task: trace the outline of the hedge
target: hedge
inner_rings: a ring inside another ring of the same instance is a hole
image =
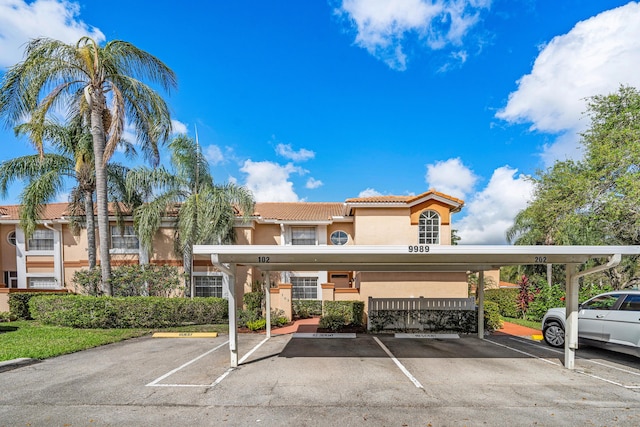
[[[485,302],[490,301],[498,304],[500,315],[504,317],[517,318],[521,316],[517,306],[517,296],[519,292],[519,288],[502,288],[498,289],[493,289],[485,290]]]
[[[363,322],[364,308],[364,302],[360,301],[323,301],[323,314],[320,320],[320,327],[336,330],[343,326],[362,326]]]
[[[64,297],[58,296],[37,296],[30,299],[29,304],[31,315],[34,319],[46,324],[79,328],[158,328],[194,324],[215,324],[228,322],[228,301],[221,298],[196,298],[192,299],[155,297],[98,297],[74,295]]]
[[[293,317],[302,319],[307,318],[314,316],[322,316],[322,301],[318,300],[292,300],[292,305]]]
[[[42,296],[44,293],[30,292],[19,293],[9,293],[9,303],[10,313],[18,319],[27,320],[33,320],[30,313],[29,304],[30,299],[37,296]],[[72,295],[65,290],[58,292],[49,292],[45,295]]]
[[[500,313],[499,306],[497,303],[490,301],[484,301],[484,322],[485,330],[490,331],[494,331],[499,329],[503,326],[503,322]]]

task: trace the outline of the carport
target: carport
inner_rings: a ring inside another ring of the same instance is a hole
[[[578,346],[578,335],[577,326],[579,277],[612,268],[619,264],[623,255],[640,255],[640,246],[479,246],[474,245],[444,246],[411,245],[391,246],[366,246],[362,245],[332,246],[223,245],[195,245],[193,255],[209,255],[214,266],[226,275],[229,292],[229,342],[231,367],[237,367],[238,363],[236,309],[235,280],[237,266],[257,267],[264,271],[313,271],[336,270],[393,272],[478,272],[480,280],[478,288],[478,335],[481,340],[484,335],[484,299],[483,272],[508,265],[551,264],[564,264],[566,268],[566,320],[564,366],[574,370],[575,352]],[[606,260],[606,262],[596,267],[579,271],[579,267],[592,259]],[[268,304],[267,309],[267,337],[270,337],[270,308]]]

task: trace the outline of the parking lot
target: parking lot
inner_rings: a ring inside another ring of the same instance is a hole
[[[291,335],[276,336],[268,340],[260,334],[240,334],[239,339],[240,368],[230,369],[227,335],[212,339],[144,337],[52,359],[0,373],[0,426],[155,425],[373,425],[408,426],[466,425],[640,425],[640,359],[596,349],[585,348],[578,351],[575,372],[562,367],[563,354],[540,343],[519,337],[493,336],[483,341],[473,336],[454,339],[396,338],[392,335],[359,335],[355,338],[298,338]]]

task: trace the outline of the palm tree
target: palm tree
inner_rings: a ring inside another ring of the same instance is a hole
[[[111,295],[109,280],[111,273],[109,250],[109,228],[106,166],[120,141],[127,119],[137,131],[137,137],[147,157],[156,165],[159,160],[157,143],[169,137],[171,129],[170,116],[167,105],[158,93],[141,80],[148,80],[168,91],[176,86],[176,76],[167,66],[154,56],[125,41],[111,41],[100,47],[92,38],[83,37],[74,45],[47,38],[34,39],[27,46],[24,60],[10,68],[3,77],[0,89],[0,113],[10,125],[18,124],[27,117],[38,127],[59,108],[67,108],[71,117],[83,112],[88,114],[94,154],[98,229],[100,238],[100,255],[103,293]],[[43,150],[42,135],[36,132],[31,137],[42,156]]]
[[[26,183],[20,197],[20,224],[28,238],[32,235],[43,212],[44,205],[54,199],[64,190],[67,178],[75,181],[75,185],[71,190],[69,206],[73,229],[83,225],[87,230],[89,268],[96,268],[96,243],[94,213],[95,179],[92,143],[92,136],[82,122],[82,118],[78,116],[72,119],[68,125],[47,121],[42,129],[37,130],[31,121],[20,125],[15,128],[16,135],[32,135],[36,130],[40,132],[44,140],[48,141],[56,152],[24,156],[0,163],[0,196],[5,197],[12,182],[23,179]],[[108,164],[109,181],[122,181],[128,169],[116,164]],[[128,156],[135,155],[135,148],[124,140],[120,142]],[[109,191],[113,198],[119,197],[119,192]]]
[[[191,291],[191,269],[194,244],[215,243],[233,243],[235,239],[233,228],[238,212],[245,216],[252,215],[255,202],[250,191],[245,187],[229,183],[224,185],[215,185],[210,172],[208,162],[199,150],[198,144],[184,134],[173,138],[170,145],[172,171],[163,168],[151,169],[142,167],[131,171],[127,178],[129,187],[146,190],[148,195],[155,194],[149,201],[136,209],[134,216],[134,223],[142,246],[150,251],[155,233],[159,228],[162,217],[170,213],[177,214],[175,246],[176,252],[182,255],[185,272],[185,288]]]

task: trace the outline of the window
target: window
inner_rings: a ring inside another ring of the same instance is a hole
[[[35,289],[57,289],[56,279],[52,277],[30,277],[27,279],[28,283],[28,288]]]
[[[594,298],[588,301],[581,305],[581,309],[604,310],[609,310],[613,307],[620,297],[620,295],[616,294],[602,295]]]
[[[134,230],[134,226],[126,226],[122,227],[116,226],[111,226],[111,248],[115,249],[136,250],[139,248],[139,242]]]
[[[8,243],[12,245],[12,246],[16,246],[16,232],[14,231],[12,231],[8,233],[7,238]]]
[[[222,297],[222,288],[223,290],[222,276],[219,275],[215,276],[194,276],[195,294],[196,297]]]
[[[317,299],[317,277],[291,277],[292,291],[292,299]]]
[[[17,278],[17,272],[15,271],[5,271],[4,274],[4,282],[8,288],[17,288],[18,279]]]
[[[315,227],[293,227],[291,230],[292,237],[291,242],[292,245],[316,245],[316,231]]]
[[[339,230],[335,231],[331,234],[330,239],[333,245],[344,245],[346,244],[348,240],[348,236],[346,232]]]
[[[50,251],[54,249],[54,234],[53,230],[45,229],[38,229],[33,233],[32,237],[28,240],[27,245],[27,250],[34,251]]]
[[[624,301],[620,308],[620,310],[629,311],[640,311],[640,295],[628,295]]]
[[[421,213],[419,220],[419,244],[439,244],[440,226],[440,218],[437,212],[430,210]]]

